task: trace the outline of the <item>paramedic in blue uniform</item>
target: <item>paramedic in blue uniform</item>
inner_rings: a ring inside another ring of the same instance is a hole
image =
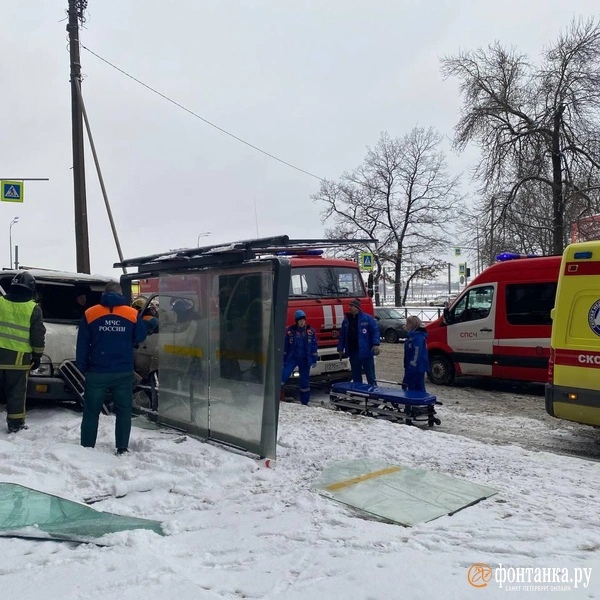
[[[427,333],[418,316],[409,316],[406,321],[407,337],[404,346],[404,368],[405,372],[402,384],[402,388],[412,391],[421,391],[425,392],[425,374],[429,369],[429,361],[426,341],[427,337]]]
[[[380,334],[376,320],[371,316],[362,312],[360,300],[356,298],[350,302],[350,313],[346,315],[341,327],[337,349],[341,360],[345,353],[349,358],[351,367],[353,382],[362,384],[362,374],[363,368],[369,385],[376,385],[374,357],[380,353]]]
[[[115,442],[118,455],[127,452],[131,430],[132,396],[134,377],[134,345],[146,340],[147,332],[140,315],[137,310],[129,306],[118,283],[108,282],[98,304],[87,309],[81,320],[77,338],[76,351],[76,361],[78,369],[85,375],[85,388],[83,412],[81,427],[81,446],[93,448],[96,444],[99,416],[107,393],[111,392],[116,416],[115,429]]]
[[[282,375],[282,393],[283,387],[297,365],[299,373],[300,399],[303,405],[308,405],[310,398],[310,369],[315,366],[318,359],[316,330],[306,323],[306,314],[301,310],[297,310],[294,315],[295,324],[286,329],[284,352],[284,363]]]

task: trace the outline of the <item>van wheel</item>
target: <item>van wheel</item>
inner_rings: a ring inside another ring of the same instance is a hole
[[[396,343],[398,340],[398,335],[396,331],[392,329],[390,329],[385,332],[384,338],[386,342],[391,343]]]
[[[430,357],[430,369],[428,373],[428,377],[431,382],[438,385],[450,385],[453,381],[455,377],[455,370],[453,364],[447,356],[441,354],[437,354]]]

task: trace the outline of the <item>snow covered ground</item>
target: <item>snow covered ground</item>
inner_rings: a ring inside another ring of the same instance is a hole
[[[31,429],[10,436],[0,432],[0,478],[80,501],[112,494],[119,495],[93,504],[99,510],[163,521],[167,536],[161,537],[149,531],[133,531],[110,535],[107,546],[0,538],[0,597],[21,600],[160,599],[361,599],[560,597],[600,598],[600,518],[598,500],[600,464],[572,457],[532,451],[508,445],[490,445],[455,435],[339,413],[326,409],[285,403],[281,407],[277,464],[270,469],[250,457],[176,433],[134,428],[130,454],[119,458],[113,454],[113,417],[101,417],[99,445],[93,450],[78,446],[80,415],[67,409],[34,408],[27,419]],[[370,520],[313,492],[310,487],[330,461],[367,457],[395,464],[431,469],[497,488],[501,493],[460,512],[411,529]],[[485,589],[471,587],[466,576],[473,563],[486,563],[494,568],[568,568],[572,578],[575,568],[593,568],[588,584],[548,583],[532,582],[495,582],[497,570]],[[570,591],[525,591],[522,586],[570,587]]]

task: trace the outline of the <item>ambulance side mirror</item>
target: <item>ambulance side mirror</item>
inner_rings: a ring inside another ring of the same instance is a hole
[[[446,306],[443,310],[443,322],[446,324],[450,324],[453,322],[452,321],[449,309]]]

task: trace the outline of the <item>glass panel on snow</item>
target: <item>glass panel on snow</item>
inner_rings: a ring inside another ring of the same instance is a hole
[[[322,495],[385,520],[408,526],[424,523],[445,515],[450,515],[479,501],[496,494],[497,490],[487,486],[470,482],[448,475],[429,470],[408,468],[398,465],[391,465],[380,460],[363,459],[335,462],[330,464],[323,471],[319,480],[314,486]]]
[[[134,517],[127,517],[98,511],[86,505],[12,483],[0,483],[0,535],[4,536],[60,540],[84,542],[103,543],[99,538],[107,534],[121,531],[137,529],[148,529],[164,536],[160,522]]]

